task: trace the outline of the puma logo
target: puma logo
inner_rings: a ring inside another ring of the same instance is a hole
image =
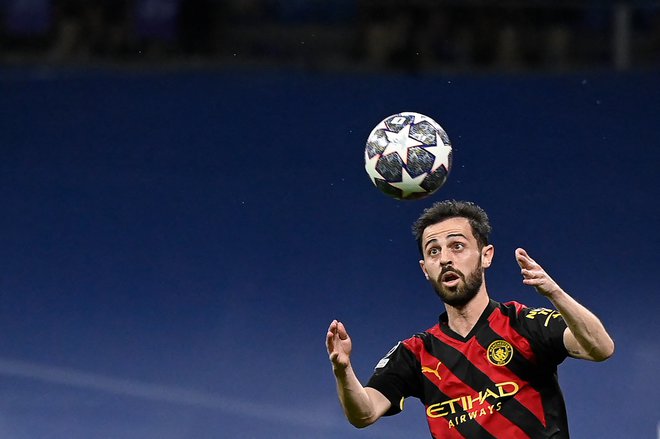
[[[439,374],[438,370],[441,364],[441,363],[439,360],[435,368],[436,369],[430,369],[432,368],[426,366],[422,366],[421,371],[423,373],[430,373],[434,375],[440,380],[441,378]]]

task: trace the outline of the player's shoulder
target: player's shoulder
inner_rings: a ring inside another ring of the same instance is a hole
[[[498,303],[497,309],[502,317],[508,320],[513,324],[519,323],[527,318],[532,310],[530,307],[525,304],[515,301],[507,301],[509,302]]]
[[[533,316],[537,314],[547,315],[549,314],[556,313],[556,311],[552,309],[544,307],[530,307],[524,304],[514,301],[510,301],[499,305],[508,312],[506,313],[514,314],[525,317],[529,316]]]
[[[542,307],[531,307],[514,301],[504,303],[500,304],[500,311],[505,315],[513,322],[520,325],[531,325],[533,326],[540,322],[547,326],[549,321],[557,319],[561,320],[561,314],[557,311],[553,309]]]
[[[504,314],[509,315],[513,315],[517,316],[521,314],[526,312],[529,308],[528,306],[519,302],[515,301],[507,301],[509,302],[499,303],[499,308]]]
[[[428,327],[428,328],[421,331],[415,333],[408,338],[408,340],[414,339],[425,338],[431,335],[440,331],[440,324],[441,323],[437,322],[432,326]]]
[[[401,345],[409,350],[414,352],[418,352],[425,349],[425,344],[429,341],[433,334],[440,331],[439,325],[437,322],[435,325],[425,330],[416,333],[401,342]]]

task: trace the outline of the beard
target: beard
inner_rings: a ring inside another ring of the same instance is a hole
[[[477,267],[468,274],[467,278],[462,272],[451,267],[442,270],[437,279],[432,279],[431,283],[438,296],[441,298],[444,303],[450,306],[460,308],[469,303],[478,293],[483,283],[483,275],[484,271],[479,259]],[[456,273],[463,281],[453,287],[445,287],[441,281],[443,275],[448,272]]]

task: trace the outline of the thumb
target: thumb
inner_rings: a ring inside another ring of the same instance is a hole
[[[349,338],[348,335],[347,331],[343,323],[342,322],[338,322],[337,325],[337,333],[339,337],[341,340],[345,340]]]

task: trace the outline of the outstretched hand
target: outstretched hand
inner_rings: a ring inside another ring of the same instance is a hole
[[[352,342],[343,324],[337,320],[333,320],[328,329],[326,340],[326,345],[330,360],[335,371],[344,371],[350,364],[350,356],[352,349]]]
[[[523,277],[523,283],[526,285],[532,286],[536,289],[538,293],[544,296],[549,297],[562,290],[559,286],[545,271],[535,260],[530,257],[524,249],[518,248],[515,253],[516,260],[521,269],[521,273]]]

